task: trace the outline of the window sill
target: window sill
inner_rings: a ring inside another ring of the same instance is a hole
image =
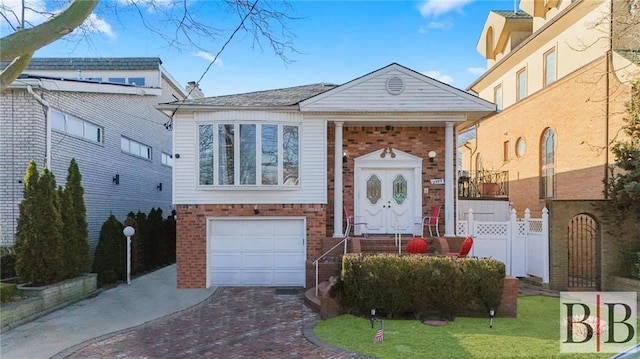
[[[226,186],[204,185],[198,185],[196,190],[209,191],[290,191],[301,190],[301,186]]]

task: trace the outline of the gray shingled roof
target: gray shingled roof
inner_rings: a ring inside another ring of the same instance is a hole
[[[532,19],[532,16],[522,11],[519,11],[515,12],[512,10],[491,10],[491,12],[493,12],[503,17],[511,19]]]
[[[135,57],[133,58],[32,58],[26,69],[27,70],[157,70],[162,63],[159,57]],[[1,61],[0,66],[3,70],[9,63],[9,61]]]
[[[324,83],[314,84],[278,89],[239,94],[213,97],[208,97],[184,101],[183,105],[238,107],[282,107],[295,105],[302,101],[337,87],[337,85]],[[173,104],[181,103],[178,101]]]
[[[617,53],[626,58],[630,61],[636,64],[640,65],[640,51],[636,50],[615,50]]]

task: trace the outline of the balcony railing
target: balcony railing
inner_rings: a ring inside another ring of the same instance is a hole
[[[485,171],[480,172],[477,176],[473,177],[464,172],[458,172],[458,198],[504,198],[509,196],[509,178],[508,171],[497,172]]]

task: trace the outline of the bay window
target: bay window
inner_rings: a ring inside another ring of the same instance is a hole
[[[236,123],[199,124],[199,184],[223,187],[287,186],[297,186],[299,174],[299,127],[295,125],[272,124]]]

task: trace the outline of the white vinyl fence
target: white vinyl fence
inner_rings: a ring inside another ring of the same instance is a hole
[[[473,210],[470,208],[467,213],[467,219],[457,221],[457,236],[471,236],[474,240],[470,255],[474,257],[486,257],[498,260],[505,264],[507,275],[519,277],[532,276],[540,277],[544,283],[549,283],[549,233],[548,210],[544,208],[539,219],[531,218],[530,209],[525,209],[524,218],[517,219],[515,208],[511,210],[509,221],[492,221],[476,220]]]

